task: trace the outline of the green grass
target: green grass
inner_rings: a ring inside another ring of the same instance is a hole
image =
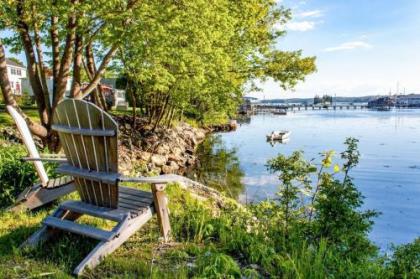
[[[14,122],[12,118],[5,109],[4,107],[2,108],[0,108],[0,128],[5,127],[13,126],[14,124]],[[25,109],[23,110],[27,116],[31,118],[33,121],[38,122],[39,122],[39,117],[37,109],[33,108],[29,109]]]
[[[19,250],[19,245],[40,227],[42,219],[53,211],[56,205],[52,205],[32,213],[27,212],[15,213],[0,211],[0,278],[36,278],[44,276],[51,278],[70,278],[72,270],[89,252],[95,245],[97,241],[70,234],[61,234],[44,245],[32,250]],[[109,256],[94,271],[87,271],[84,277],[90,278],[188,278],[187,264],[191,257],[187,252],[190,244],[173,242],[168,244],[160,244],[160,236],[156,216],[122,246]],[[177,215],[180,208],[179,199],[190,199],[174,184],[169,191],[169,194],[174,201],[170,209]],[[111,224],[96,218],[83,217],[81,222],[104,228],[109,228]],[[78,199],[78,194],[74,193],[61,199]],[[146,184],[133,187],[148,189]]]

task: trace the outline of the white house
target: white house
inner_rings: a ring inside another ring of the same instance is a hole
[[[27,72],[25,66],[12,60],[6,58],[6,62],[9,79],[12,89],[14,95],[16,95],[21,96],[23,92],[22,87],[22,79],[25,79],[27,76]]]
[[[23,90],[29,94],[30,96],[34,96],[34,95],[30,82],[28,78],[26,78],[22,80],[22,82]],[[53,82],[53,81],[52,77],[47,77],[46,81],[50,99],[50,102],[52,102]],[[70,78],[67,81],[66,88],[65,97],[68,97],[70,93],[72,81]]]

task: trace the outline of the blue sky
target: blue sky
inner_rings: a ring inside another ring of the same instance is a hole
[[[262,98],[312,97],[316,94],[330,94],[340,96],[360,96],[370,94],[387,94],[390,90],[395,93],[399,84],[400,93],[407,92],[420,92],[420,0],[308,0],[304,1],[296,0],[283,0],[278,3],[292,9],[293,15],[293,20],[286,25],[287,35],[278,41],[278,48],[286,50],[302,49],[304,54],[317,56],[317,62],[318,71],[307,78],[305,82],[299,84],[294,91],[283,91],[273,82],[268,82],[262,85],[263,92],[251,94],[250,95]]]
[[[287,28],[287,36],[278,40],[278,49],[289,50],[303,49],[304,55],[317,55],[317,72],[307,77],[306,81],[299,84],[294,91],[283,91],[276,83],[269,81],[261,85],[263,92],[248,94],[260,98],[268,98],[312,97],[316,94],[330,94],[340,96],[360,96],[370,94],[385,94],[397,91],[397,82],[401,92],[420,92],[420,0],[277,0],[278,4],[292,9],[293,19],[283,28]],[[18,56],[24,61],[23,55]]]

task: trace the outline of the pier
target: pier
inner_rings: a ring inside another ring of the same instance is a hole
[[[276,104],[270,104],[254,103],[244,107],[245,109],[241,111],[243,114],[266,113],[272,113],[279,112],[283,110],[287,111],[322,110],[359,110],[368,109],[368,105],[358,105],[354,104],[342,105],[321,105],[323,106],[315,105],[300,105],[296,104],[292,105]]]

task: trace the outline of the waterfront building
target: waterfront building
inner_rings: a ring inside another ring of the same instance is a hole
[[[410,94],[408,95],[402,95],[397,97],[396,105],[400,107],[420,107],[420,94]]]

